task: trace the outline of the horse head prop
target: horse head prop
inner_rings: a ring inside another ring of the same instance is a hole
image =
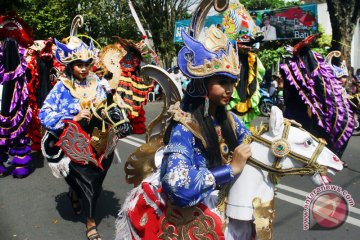
[[[226,212],[228,216],[235,219],[248,221],[253,220],[257,223],[257,216],[256,211],[261,208],[267,207],[273,213],[274,186],[278,181],[280,177],[290,175],[309,175],[314,184],[319,185],[331,182],[328,173],[335,175],[336,172],[342,170],[343,164],[341,160],[331,151],[326,147],[324,141],[315,137],[301,127],[297,122],[283,118],[281,110],[276,107],[272,107],[268,131],[258,134],[251,135],[251,143],[252,155],[242,172],[231,187],[229,191]],[[271,223],[274,216],[270,215],[268,220],[268,224],[264,229],[264,226],[256,226],[257,234],[260,236],[264,234],[257,231],[264,231],[271,235]]]
[[[111,93],[107,93],[107,99],[102,102],[95,107],[94,105],[91,109],[91,113],[92,111],[94,117],[90,121],[89,125],[99,126],[99,121],[103,125],[107,125],[113,128],[118,137],[122,138],[127,136],[127,135],[131,134],[132,127],[131,127],[129,119],[127,118],[127,114],[121,100],[117,95],[113,96]]]

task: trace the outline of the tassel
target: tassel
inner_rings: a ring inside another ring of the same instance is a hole
[[[205,99],[204,110],[204,117],[208,117],[209,115],[208,110],[209,112],[209,99],[206,95]]]

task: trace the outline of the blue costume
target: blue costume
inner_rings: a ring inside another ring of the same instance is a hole
[[[74,116],[78,114],[81,109],[80,103],[79,99],[71,95],[69,90],[62,81],[58,81],[45,100],[39,114],[40,121],[45,128],[49,130],[57,131],[61,130],[62,131],[65,125],[62,120],[72,120]],[[89,78],[85,81],[96,81],[97,87],[96,100],[98,101],[107,98],[104,90],[99,83],[98,79],[90,79]],[[86,82],[82,82],[81,84],[86,84]]]
[[[54,176],[58,178],[63,177],[70,187],[69,196],[72,201],[74,212],[79,215],[81,210],[89,218],[93,218],[95,214],[96,203],[102,189],[102,184],[113,159],[113,151],[119,138],[109,133],[115,131],[112,126],[105,125],[105,120],[99,116],[97,107],[109,103],[109,97],[100,83],[99,79],[94,75],[90,75],[80,81],[73,75],[72,62],[77,61],[84,62],[90,64],[94,61],[96,52],[91,40],[90,46],[85,45],[78,37],[70,36],[70,42],[66,45],[62,44],[55,40],[57,47],[56,57],[62,64],[66,65],[67,73],[59,77],[58,81],[46,98],[39,113],[39,118],[43,127],[47,130],[42,140],[42,151]],[[77,122],[73,119],[80,111],[85,109],[91,110],[92,115],[90,120],[82,119]],[[74,191],[77,197],[81,199],[81,209],[73,197]],[[106,109],[107,113],[112,110]],[[100,126],[97,122],[103,123]]]
[[[230,165],[232,158],[232,153],[243,141],[245,136],[250,134],[242,122],[234,113],[226,112],[225,103],[220,104],[212,102],[211,108],[213,115],[209,114],[210,97],[213,92],[208,93],[208,81],[216,80],[220,86],[220,81],[235,83],[238,79],[240,68],[237,50],[223,33],[216,26],[211,26],[205,33],[204,44],[183,31],[182,36],[185,46],[178,52],[178,65],[183,74],[191,80],[187,88],[185,96],[182,100],[182,108],[179,101],[169,107],[166,115],[171,116],[165,132],[158,135],[165,146],[157,150],[153,160],[144,161],[144,153],[154,153],[153,148],[157,147],[158,136],[153,136],[148,142],[137,149],[129,158],[125,167],[125,171],[131,181],[138,184],[137,178],[145,176],[137,187],[131,191],[123,206],[116,223],[117,232],[115,240],[135,239],[223,239],[226,234],[226,221],[223,210],[217,207],[221,207],[226,193],[224,186],[234,180],[233,169]],[[171,95],[170,91],[174,91],[175,86],[163,84],[166,96]],[[229,88],[223,91],[230,92],[230,83],[226,83]],[[168,121],[165,116],[162,122]],[[160,78],[160,74],[152,74]],[[147,174],[149,168],[152,173]]]
[[[190,130],[180,123],[176,123],[175,127],[172,130],[169,144],[165,147],[161,170],[162,187],[169,197],[177,206],[186,207],[193,206],[200,202],[213,191],[214,191],[217,185],[221,185],[232,180],[233,178],[231,167],[229,165],[225,165],[210,169],[207,168],[207,161],[205,155],[205,150],[201,142],[196,138]],[[251,135],[242,122],[236,115],[232,113],[235,124],[235,129],[238,145],[242,142],[244,135]],[[213,125],[217,125],[215,121]]]

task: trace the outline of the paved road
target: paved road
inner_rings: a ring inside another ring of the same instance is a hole
[[[68,190],[66,183],[61,179],[56,179],[52,176],[48,167],[39,156],[34,155],[35,172],[25,179],[14,179],[10,176],[0,179],[0,240],[80,240],[85,238],[84,218],[74,216],[69,202],[65,194]],[[356,207],[350,209],[350,213],[346,223],[336,230],[312,230],[306,231],[302,230],[302,222],[303,204],[307,194],[313,190],[314,186],[307,177],[294,176],[283,178],[277,192],[276,199],[275,239],[285,240],[294,239],[321,239],[336,240],[359,239],[360,229],[360,210]],[[133,135],[120,142],[117,149],[122,160],[121,164],[113,164],[103,185],[103,191],[100,197],[97,209],[97,219],[99,231],[105,240],[114,239],[114,222],[118,212],[131,186],[125,183],[123,169],[124,162],[131,152],[144,141],[144,135]],[[359,160],[360,152],[360,137],[353,137],[350,142],[343,158],[348,163],[350,167],[337,174],[333,179],[333,183],[346,189],[352,196],[356,203],[360,203],[360,164]],[[153,119],[161,109],[161,102],[152,102],[146,107],[148,119]],[[260,118],[255,122],[266,121],[266,118]]]

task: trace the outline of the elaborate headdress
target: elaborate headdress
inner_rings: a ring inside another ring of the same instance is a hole
[[[219,29],[212,25],[206,32],[206,36],[203,43],[193,38],[183,31],[182,36],[185,46],[178,52],[178,64],[181,71],[188,77],[193,79],[202,78],[218,75],[224,75],[232,78],[237,79],[240,72],[240,67],[237,52],[237,47],[232,45],[225,34]]]
[[[77,28],[83,26],[83,18],[81,15],[77,15],[73,20],[69,40],[66,45],[61,43],[55,39],[55,43],[57,47],[56,54],[55,52],[56,59],[60,62],[65,65],[72,62],[77,60],[93,62],[97,57],[97,51],[91,38],[90,42],[90,46],[86,45],[82,40],[77,37]]]

